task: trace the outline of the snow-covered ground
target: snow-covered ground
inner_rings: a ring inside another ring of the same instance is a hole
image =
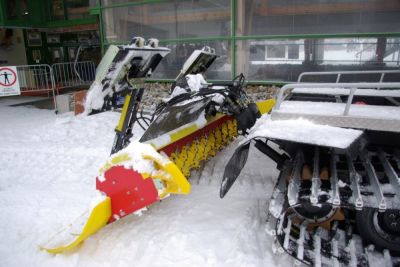
[[[282,266],[293,265],[293,261],[286,254],[273,254],[273,240],[265,233],[265,224],[267,205],[277,174],[274,164],[262,154],[253,149],[250,154],[249,161],[235,185],[222,201],[219,197],[219,188],[225,164],[239,141],[235,142],[208,162],[201,171],[193,172],[191,180],[192,192],[187,196],[174,196],[154,205],[140,217],[132,215],[107,226],[91,237],[76,250],[60,255],[51,255],[39,250],[38,246],[65,227],[88,208],[95,193],[95,177],[109,155],[119,114],[114,112],[108,112],[88,117],[75,117],[71,114],[56,115],[51,111],[25,107],[7,107],[4,100],[0,105],[0,204],[1,208],[0,227],[0,266],[14,267],[27,266],[70,266],[113,266],[117,267],[134,266]]]

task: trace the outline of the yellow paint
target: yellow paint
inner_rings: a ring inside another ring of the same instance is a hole
[[[113,157],[111,161],[112,164],[115,165],[116,165],[125,161],[129,161],[131,159],[127,153],[122,153],[118,154],[119,155]]]
[[[264,114],[269,112],[274,106],[276,102],[275,99],[267,99],[269,100],[260,101],[256,103],[259,110],[261,114]]]
[[[127,112],[131,98],[131,96],[130,94],[126,95],[126,96],[122,111],[118,125],[116,129],[116,130],[121,132],[123,127],[124,122],[126,117]]]
[[[41,248],[52,254],[60,253],[75,247],[78,245],[90,236],[97,232],[100,229],[106,225],[111,215],[111,201],[109,197],[105,197],[107,198],[101,202],[95,207],[93,208],[89,217],[81,233],[77,237],[74,241],[66,245],[61,246],[54,248],[49,248],[41,247]],[[70,234],[73,235],[73,233]]]
[[[197,131],[198,130],[199,130],[198,126],[195,124],[188,126],[174,133],[171,133],[170,135],[171,143],[173,143]]]
[[[111,160],[107,161],[105,165],[99,170],[100,173],[104,173],[113,166],[118,165],[123,162],[128,161],[131,159],[127,153],[121,153],[116,156],[114,156]]]
[[[169,160],[165,162],[161,159],[154,157],[150,155],[143,155],[143,159],[152,160],[160,170],[151,175],[152,177],[159,179],[165,182],[167,186],[163,193],[160,196],[161,198],[170,193],[177,194],[189,194],[191,186],[181,171],[173,162]]]
[[[170,140],[171,140],[168,144],[158,147],[153,143],[149,142],[158,150],[160,150],[166,146],[179,140],[199,130],[200,129],[195,123],[191,123],[186,126],[187,127],[182,127],[181,129],[170,132]],[[207,118],[207,125],[225,116],[227,116],[223,114],[218,114],[215,116]]]

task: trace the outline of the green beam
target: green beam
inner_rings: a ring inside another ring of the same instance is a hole
[[[100,38],[101,54],[104,55],[105,51],[105,38],[104,34],[103,19],[103,12],[100,8],[99,11],[99,24]],[[101,7],[101,0],[98,0],[98,3]]]
[[[159,40],[160,44],[166,45],[169,44],[181,43],[188,42],[192,42],[197,43],[195,42],[215,41],[227,41],[234,40],[230,37],[229,36],[225,37],[196,37],[192,38],[172,39],[165,39]],[[119,41],[106,42],[108,41],[106,39],[105,42],[108,45],[120,45],[125,44],[130,41],[127,41],[129,40],[123,41],[119,40]]]
[[[386,33],[368,33],[346,34],[328,34],[320,35],[322,34],[300,35],[270,35],[236,36],[237,35],[232,36],[220,37],[221,36],[215,37],[211,36],[189,38],[175,39],[163,39],[159,40],[161,44],[181,43],[188,42],[193,42],[216,41],[230,41],[253,40],[266,40],[289,39],[319,39],[323,38],[327,39],[332,38],[346,38],[369,37],[400,37],[400,32],[390,32]],[[113,44],[118,45],[122,44],[126,44],[129,40],[123,41],[121,40],[117,41],[109,42],[105,41],[108,45]]]
[[[256,35],[240,36],[236,36],[235,40],[256,40],[277,39],[310,39],[333,38],[346,38],[369,37],[398,37],[400,36],[400,32],[391,32],[375,33],[371,32],[373,33],[351,33],[329,34],[303,34],[281,35]]]
[[[286,84],[291,83],[289,82],[276,81],[260,80],[248,80],[245,82],[249,85],[269,85],[282,86]],[[146,79],[145,82],[150,83],[172,83],[176,80],[172,79],[154,79],[148,78],[150,79]],[[230,82],[230,80],[207,80],[210,81],[211,83],[218,82]]]
[[[146,4],[166,3],[170,2],[169,1],[165,0],[143,0],[145,1],[133,2],[129,2],[125,3],[115,4],[104,6],[101,5],[100,8],[103,9],[116,8],[121,7],[138,6]]]
[[[2,0],[0,2],[0,25],[3,26],[4,26],[5,16],[4,17],[6,10],[5,2],[6,1]]]
[[[94,24],[97,22],[95,16],[92,17],[83,19],[69,20],[53,20],[46,23],[46,27],[50,28],[63,27],[73,26],[77,25]]]

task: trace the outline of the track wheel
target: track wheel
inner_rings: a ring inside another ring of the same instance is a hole
[[[385,249],[389,249],[392,255],[400,256],[400,210],[388,210],[384,212],[380,212],[376,209],[366,208],[356,213],[356,221],[359,232],[363,239],[369,243],[374,244],[377,249],[381,250]]]

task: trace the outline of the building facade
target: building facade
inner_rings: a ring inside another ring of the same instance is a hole
[[[0,0],[0,65],[50,64],[73,61],[75,60],[80,45],[85,44],[97,45],[99,51],[86,51],[80,55],[87,58],[94,58],[98,61],[100,57],[100,42],[99,33],[98,16],[90,13],[90,6],[91,2],[88,0]]]
[[[170,81],[175,78],[185,60],[193,50],[207,45],[215,49],[220,56],[207,73],[207,78],[213,80],[229,80],[243,72],[251,83],[282,83],[296,80],[300,73],[306,71],[393,69],[400,69],[400,1],[394,0],[179,0],[0,0],[0,65],[49,64],[72,61],[76,59],[78,48],[82,43],[93,49],[86,49],[81,60],[90,59],[98,62],[102,53],[110,44],[125,44],[134,36],[159,39],[162,45],[170,47],[172,52],[162,63],[152,78],[159,81]]]
[[[396,0],[221,0],[173,0],[167,1],[159,0],[137,1],[115,0],[99,0],[92,10],[100,16],[100,32],[103,49],[112,44],[122,44],[127,42],[134,36],[152,37],[160,39],[162,45],[170,47],[172,51],[153,76],[157,80],[171,80],[176,76],[184,61],[194,49],[207,45],[214,48],[220,56],[212,68],[207,74],[210,80],[228,80],[240,73],[244,73],[249,81],[265,83],[280,83],[296,80],[300,72],[309,71],[387,69],[398,69],[400,57],[400,2]]]

